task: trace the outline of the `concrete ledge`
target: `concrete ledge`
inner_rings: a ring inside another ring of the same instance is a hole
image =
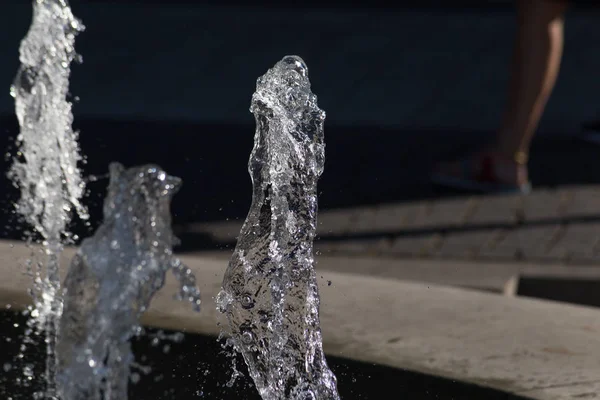
[[[340,272],[322,271],[321,293],[322,297],[321,317],[326,351],[333,355],[436,375],[493,388],[535,399],[552,400],[576,398],[586,398],[595,393],[600,381],[600,310],[551,302],[506,297],[473,291]],[[165,288],[158,294],[144,320],[146,325],[214,335],[219,331],[215,323],[217,316],[213,299],[218,290],[226,264],[223,259],[187,255],[181,257],[196,273],[203,293],[204,307],[200,314],[193,313],[191,309],[173,299],[175,291],[173,279],[169,279]],[[29,279],[21,275],[18,264],[29,255],[24,245],[1,242],[0,247],[0,302],[17,306],[26,304]],[[68,249],[65,259],[73,253],[73,249]]]
[[[327,288],[323,289],[323,314],[324,336],[333,349],[346,357],[360,359],[469,382],[536,399],[555,399],[576,398],[595,391],[594,385],[599,381],[596,374],[600,367],[598,310],[562,304],[517,298],[512,298],[432,285],[415,284],[364,277],[327,274],[333,281],[334,293]]]
[[[350,256],[321,254],[317,253],[316,260],[316,267],[318,272],[333,272],[347,274],[366,275],[386,279],[392,279],[430,284],[461,287],[512,296],[516,296],[520,273],[524,269],[538,270],[541,266],[530,264],[502,263],[483,262],[479,263],[472,262],[431,260],[427,259],[398,259],[364,255]],[[207,252],[189,253],[190,257],[218,259],[228,262],[232,251],[211,251]]]

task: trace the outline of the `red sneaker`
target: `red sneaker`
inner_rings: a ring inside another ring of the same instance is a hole
[[[499,177],[498,170],[503,167],[502,163],[506,164],[511,163],[510,167],[514,168],[514,162],[506,160],[491,152],[483,152],[460,161],[456,162],[441,164],[435,169],[431,177],[432,183],[436,185],[454,189],[485,193],[519,193],[526,194],[531,191],[531,184],[527,182],[521,185],[507,182]]]

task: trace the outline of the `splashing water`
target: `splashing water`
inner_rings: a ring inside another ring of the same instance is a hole
[[[230,335],[234,346],[244,357],[252,377],[263,399],[268,400],[330,400],[339,399],[335,377],[328,367],[324,356],[319,320],[319,297],[313,257],[313,242],[316,230],[317,202],[316,184],[324,165],[324,146],[323,125],[325,114],[317,105],[315,95],[311,92],[307,68],[302,59],[296,56],[286,56],[257,81],[257,89],[253,96],[251,110],[255,116],[257,126],[254,145],[249,162],[249,170],[253,184],[253,198],[251,208],[243,226],[232,258],[226,272],[218,302],[219,308],[227,317]]]
[[[71,104],[66,100],[69,84],[70,64],[77,56],[74,49],[75,36],[85,28],[73,15],[65,0],[35,0],[33,4],[33,20],[28,32],[20,46],[20,67],[10,93],[15,98],[16,112],[20,126],[20,133],[17,139],[19,150],[9,175],[22,194],[16,206],[17,212],[42,236],[45,249],[45,261],[38,264],[38,269],[28,271],[35,276],[33,292],[35,309],[32,315],[36,316],[38,330],[45,330],[47,346],[47,381],[52,382],[55,365],[53,346],[57,333],[57,319],[61,312],[62,302],[59,294],[60,284],[58,258],[62,249],[62,237],[69,237],[66,229],[73,207],[82,219],[87,219],[87,213],[79,200],[85,190],[77,163],[81,160],[76,135],[72,128]]]
[[[166,271],[172,270],[182,286],[179,296],[188,300],[199,310],[200,298],[194,275],[180,260],[173,256],[172,248],[176,241],[171,229],[170,202],[181,182],[179,178],[169,176],[157,166],[148,165],[125,170],[122,165],[114,163],[110,165],[110,183],[104,206],[104,221],[92,237],[84,240],[72,262],[65,281],[64,309],[60,323],[61,334],[57,343],[58,371],[58,387],[62,400],[127,400],[127,389],[133,358],[129,339],[139,331],[139,318],[148,307],[153,296],[164,284]]]
[[[32,24],[20,47],[20,67],[11,91],[16,103],[16,112],[20,126],[20,133],[17,140],[21,148],[17,154],[23,161],[16,161],[9,173],[23,193],[16,209],[47,240],[59,241],[69,221],[70,210],[73,206],[82,218],[87,218],[86,211],[79,201],[84,191],[84,186],[77,163],[81,160],[77,142],[77,135],[72,129],[71,103],[66,100],[69,85],[70,63],[76,56],[73,45],[76,34],[84,29],[63,0],[36,0],[33,7],[34,14]]]

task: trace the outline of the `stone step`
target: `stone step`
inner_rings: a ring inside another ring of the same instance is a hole
[[[516,195],[480,196],[408,203],[384,204],[376,206],[328,210],[320,213],[318,219],[318,239],[316,249],[326,255],[362,254],[372,256],[441,258],[485,260],[543,260],[557,263],[594,264],[600,261],[600,186],[567,186],[552,190],[540,190],[526,196]],[[208,236],[216,243],[234,244],[242,224],[241,220],[193,224],[178,227],[179,232],[187,234],[200,234]]]

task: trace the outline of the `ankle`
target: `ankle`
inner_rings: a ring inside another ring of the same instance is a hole
[[[529,158],[529,145],[520,142],[515,142],[506,139],[513,136],[507,131],[501,131],[497,141],[490,150],[492,152],[505,159],[511,160],[513,162],[520,165],[527,165]]]
[[[495,174],[501,180],[506,183],[522,185],[529,183],[527,163],[527,156],[524,154],[512,154],[508,155],[498,151],[492,151],[488,153],[491,158]]]
[[[529,153],[528,149],[510,147],[510,149],[502,146],[498,145],[491,148],[489,152],[495,157],[493,158],[500,160],[504,162],[510,162],[518,165],[527,166],[529,159]]]

